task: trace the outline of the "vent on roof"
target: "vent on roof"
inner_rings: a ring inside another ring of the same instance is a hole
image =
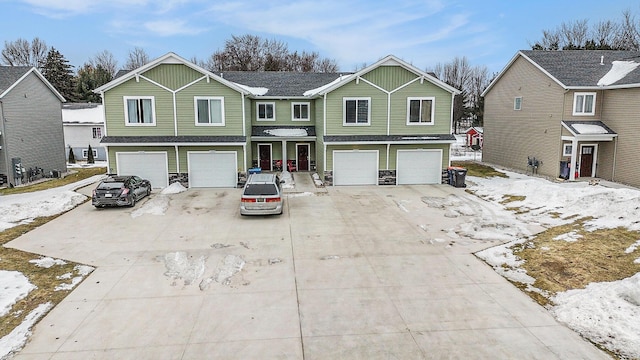
[[[602,54],[601,58],[600,65],[604,65],[604,57]]]

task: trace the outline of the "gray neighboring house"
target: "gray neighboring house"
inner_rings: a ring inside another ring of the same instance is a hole
[[[90,103],[65,103],[62,108],[62,116],[64,132],[66,158],[68,159],[70,149],[72,150],[77,161],[86,161],[88,157],[88,147],[91,146],[95,161],[105,161],[107,160],[105,147],[99,143],[104,135],[104,110],[102,104]]]
[[[551,177],[559,177],[569,180],[599,178],[640,187],[640,74],[640,51],[584,50],[542,51],[528,50],[518,52],[483,93],[485,100],[483,161],[509,168],[532,172]]]
[[[3,184],[18,185],[41,176],[57,175],[66,172],[66,165],[61,108],[65,99],[44,77],[36,68],[25,66],[0,66],[0,174]],[[43,169],[40,173],[35,170]]]

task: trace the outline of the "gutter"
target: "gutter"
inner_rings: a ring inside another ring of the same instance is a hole
[[[7,178],[7,183],[11,183],[14,181],[11,170],[10,172],[9,163],[8,150],[6,140],[6,133],[4,124],[5,122],[4,105],[1,99],[0,101],[0,140],[1,138],[0,146],[2,146],[2,151],[4,155],[5,165],[5,169],[0,169],[0,171],[6,172]]]

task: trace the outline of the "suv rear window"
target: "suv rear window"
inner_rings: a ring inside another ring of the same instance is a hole
[[[253,196],[260,195],[278,195],[278,190],[274,184],[247,184],[244,190],[244,195],[249,195]]]
[[[122,182],[102,182],[98,187],[98,189],[104,190],[117,189],[124,187],[124,183]]]

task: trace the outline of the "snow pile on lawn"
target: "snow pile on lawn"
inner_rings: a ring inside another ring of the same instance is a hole
[[[640,273],[631,277],[617,282],[591,283],[585,289],[571,290],[559,294],[552,299],[556,305],[550,310],[556,318],[584,336],[612,351],[619,351],[623,356],[631,358],[640,358]]]
[[[0,291],[0,317],[8,314],[14,304],[27,296],[30,291],[34,290],[36,286],[30,283],[27,277],[21,273],[16,271],[8,271],[0,270],[0,284],[2,284],[2,291]],[[0,359],[2,354],[0,349]]]
[[[282,171],[281,176],[281,181],[284,181],[283,185],[282,183],[282,188],[285,189],[291,189],[295,188],[295,183],[294,181],[291,173],[287,171]]]
[[[31,328],[38,320],[52,308],[53,304],[49,302],[41,304],[28,314],[23,322],[7,335],[1,338],[0,339],[0,359],[6,359],[8,355],[13,354],[21,349],[31,335]]]
[[[490,222],[518,224],[538,224],[544,227],[551,227],[571,223],[577,219],[590,216],[594,219],[585,222],[585,229],[589,231],[600,229],[622,227],[636,231],[640,230],[640,191],[628,188],[611,188],[599,185],[592,186],[585,182],[567,183],[556,183],[515,173],[507,172],[510,178],[485,178],[468,177],[469,189],[492,204],[500,205],[504,208],[515,208],[518,212],[511,212],[506,219],[500,211],[488,214],[482,219],[476,216],[461,227],[473,224],[487,232],[495,232],[495,239],[502,239],[506,233],[500,229],[489,226]],[[551,300],[556,304],[550,309],[556,318],[587,338],[629,358],[640,358],[640,273],[629,278],[609,283],[592,283],[584,289],[572,290],[556,294]],[[505,244],[490,248],[476,253],[499,273],[512,281],[526,284],[527,290],[541,293],[548,297],[543,291],[533,287],[534,279],[519,267],[523,261],[514,255],[510,247],[527,242],[525,234],[521,233]],[[559,241],[580,241],[579,235],[574,231],[555,237]],[[640,240],[626,249],[625,253],[633,253],[640,249]],[[452,204],[448,208],[451,212],[457,205]]]
[[[22,224],[31,222],[36,218],[50,216],[65,212],[84,202],[87,197],[74,191],[76,189],[89,185],[98,181],[105,176],[97,175],[78,182],[60,187],[36,192],[0,196],[0,214],[2,214],[0,221],[0,231]]]

